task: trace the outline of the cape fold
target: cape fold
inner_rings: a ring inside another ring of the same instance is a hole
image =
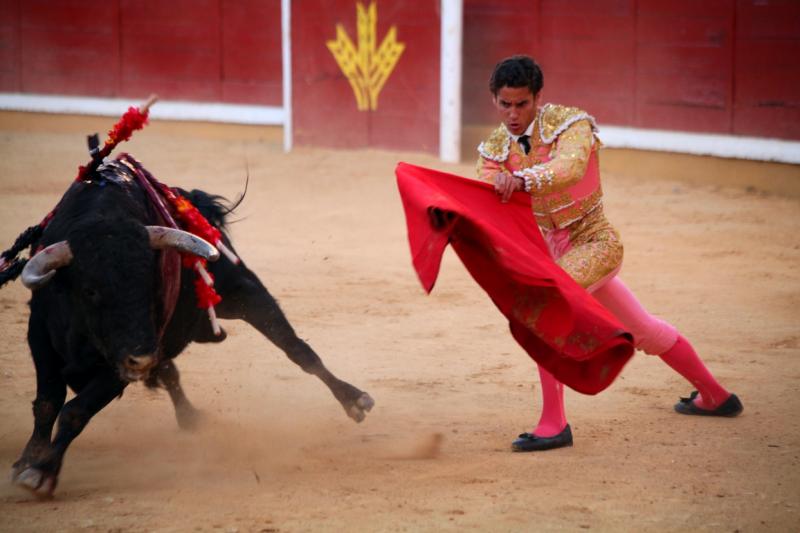
[[[584,394],[596,394],[610,385],[634,353],[633,339],[616,318],[579,285],[553,261],[531,212],[530,195],[516,192],[509,203],[500,203],[490,184],[400,162],[396,169],[397,182],[406,217],[409,242],[413,265],[425,290],[430,293],[438,276],[443,253],[449,243],[476,282],[484,289],[509,322],[512,335],[528,354],[564,384]]]

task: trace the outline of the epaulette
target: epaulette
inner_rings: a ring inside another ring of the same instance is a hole
[[[509,157],[510,135],[505,125],[501,125],[490,134],[489,138],[478,146],[478,152],[483,158],[498,162],[503,162]]]
[[[541,107],[538,119],[541,140],[545,144],[550,144],[556,140],[558,136],[576,122],[583,120],[588,120],[591,126],[593,133],[597,134],[598,130],[596,122],[593,116],[578,108],[547,103]]]

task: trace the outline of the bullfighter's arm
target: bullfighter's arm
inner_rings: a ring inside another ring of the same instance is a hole
[[[526,183],[530,183],[530,193],[535,196],[542,196],[563,190],[575,184],[584,176],[594,143],[594,136],[590,122],[586,120],[578,120],[557,137],[553,157],[550,161],[514,172],[515,176],[525,179]]]

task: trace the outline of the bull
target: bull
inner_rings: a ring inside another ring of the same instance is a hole
[[[192,342],[221,342],[225,337],[224,330],[217,336],[203,310],[197,307],[191,271],[173,262],[180,278],[175,307],[168,313],[164,304],[168,281],[164,273],[170,258],[178,260],[178,252],[194,254],[210,261],[218,259],[217,249],[194,235],[175,229],[167,229],[145,193],[123,166],[111,162],[101,167],[91,180],[75,181],[66,192],[35,248],[39,250],[22,270],[22,281],[31,291],[28,339],[36,372],[36,396],[33,402],[34,427],[32,435],[12,468],[12,482],[45,498],[54,492],[66,450],[91,419],[131,383],[143,380],[147,386],[165,388],[171,399],[180,428],[192,428],[199,415],[182,390],[178,369],[173,360]],[[298,337],[269,291],[246,265],[223,259],[209,264],[221,302],[215,307],[219,318],[244,320],[258,330],[306,372],[320,378],[354,421],[361,422],[375,403],[369,395],[332,374],[311,347]],[[179,191],[195,204],[208,221],[222,231],[224,245],[233,249],[225,228],[228,212],[222,198],[199,191]],[[65,403],[67,387],[74,391],[75,397]]]

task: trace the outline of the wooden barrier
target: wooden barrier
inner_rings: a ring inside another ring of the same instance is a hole
[[[122,100],[137,101],[153,91],[163,96],[169,118],[284,125],[288,136],[285,146],[371,147],[438,152],[442,135],[441,72],[442,7],[461,0],[173,0],[109,0],[96,5],[80,0],[0,0],[0,104],[6,109],[91,112],[93,100],[8,99],[9,95],[100,97],[115,107]],[[493,64],[514,52],[533,54],[545,70],[544,100],[583,107],[605,126],[794,140],[800,140],[800,4],[795,0],[576,0],[568,2],[553,0],[463,0],[462,123],[485,126],[495,123],[487,82]],[[288,15],[292,52],[282,73],[281,18]],[[251,107],[213,107],[218,103]],[[291,5],[290,13],[282,11],[281,4]],[[458,145],[456,135],[446,143]],[[796,143],[786,149],[797,153]]]

